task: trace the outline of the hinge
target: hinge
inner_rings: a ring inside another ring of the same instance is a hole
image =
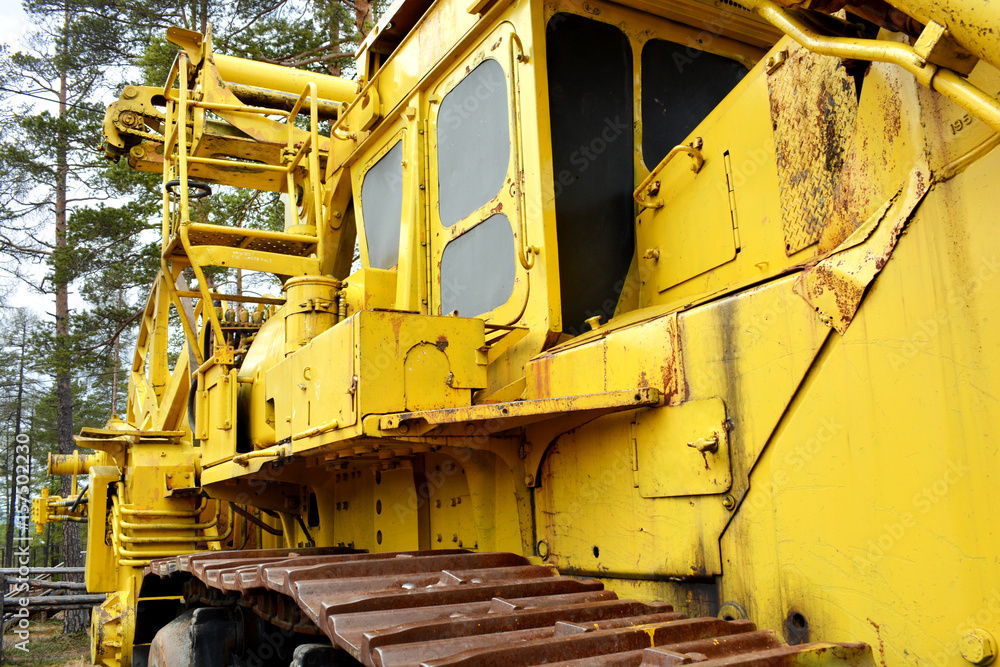
[[[430,182],[430,124],[428,119],[420,119],[418,123],[418,140],[420,144],[422,163],[421,183],[425,186],[418,191],[423,201],[424,219],[421,231],[423,238],[421,243],[424,253],[425,275],[425,284],[420,309],[422,313],[431,314],[433,289],[432,258],[433,253],[430,230],[432,215],[429,193],[427,186]]]
[[[733,230],[735,247],[736,251],[739,252],[741,248],[741,242],[738,224],[734,186],[734,181],[731,163],[731,158],[728,150],[724,152],[724,160],[728,193]]]

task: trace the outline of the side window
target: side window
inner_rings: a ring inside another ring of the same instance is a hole
[[[635,249],[634,233],[633,70],[632,50],[627,37],[615,26],[562,12],[550,18],[546,32],[547,63],[561,307],[563,332],[576,335],[587,330],[584,321],[597,314],[609,319],[614,312]]]
[[[381,269],[390,269],[398,264],[398,258],[402,212],[403,178],[402,164],[403,148],[401,139],[365,174],[361,190],[361,200],[363,221],[370,267]]]
[[[508,78],[503,66],[491,57],[486,57],[463,76],[443,97],[436,120],[438,211],[441,226],[440,285],[440,305],[442,315],[457,311],[463,316],[474,317],[491,312],[507,303],[515,292],[517,266],[514,230],[508,215],[515,216],[516,205],[512,188],[508,187],[512,158]]]
[[[506,76],[501,66],[496,60],[488,59],[482,62],[442,99],[437,125],[439,198],[441,223],[446,227],[454,225],[494,198],[504,183],[509,162],[510,146]]]
[[[682,142],[748,73],[747,68],[737,61],[711,53],[700,51],[664,40],[652,39],[643,46],[641,57],[642,152],[646,167],[652,170],[672,148]]]
[[[514,241],[509,220],[504,214],[498,213],[479,224],[447,245],[443,253],[441,264],[441,313],[447,314],[457,310],[461,315],[470,316],[488,312],[506,303],[513,292],[516,274]]]

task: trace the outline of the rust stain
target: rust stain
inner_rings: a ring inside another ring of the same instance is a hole
[[[444,335],[440,335],[437,339],[435,346],[438,350],[443,352],[447,348],[449,344],[447,339]]]
[[[856,283],[835,272],[831,267],[822,264],[816,266],[813,273],[813,282],[812,293],[814,297],[820,297],[825,293],[832,293],[836,302],[838,311],[842,314],[853,313],[863,294],[863,289]]]
[[[887,667],[885,652],[884,640],[881,638],[880,629],[880,625],[868,617],[868,622],[874,627],[879,645],[880,662],[883,667]]]
[[[782,217],[786,254],[790,255],[818,242],[834,206],[834,194],[841,176],[857,112],[857,101],[854,80],[838,61],[815,56],[803,49],[796,49],[782,68],[768,79],[768,85],[781,197]]]
[[[843,334],[854,317],[868,287],[888,261],[902,232],[925,193],[927,179],[920,168],[912,173],[904,196],[900,201],[894,197],[885,204],[880,220],[870,220],[871,229],[863,242],[849,246],[841,252],[822,261],[802,274],[795,282],[793,290],[802,297],[819,313],[822,320]]]

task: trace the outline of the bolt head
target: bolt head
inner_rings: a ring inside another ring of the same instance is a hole
[[[977,665],[988,665],[992,663],[996,656],[997,648],[996,643],[991,634],[984,630],[976,629],[962,637],[959,643],[962,656],[971,663]]]

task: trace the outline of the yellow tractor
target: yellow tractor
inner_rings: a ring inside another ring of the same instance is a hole
[[[87,502],[36,499],[36,521],[88,519],[87,586],[108,597],[92,616],[93,663],[109,667],[593,665],[835,665],[956,667],[992,663],[1000,630],[1000,534],[991,513],[1000,505],[1000,228],[1000,3],[979,0],[466,0],[400,0],[360,45],[354,81],[219,55],[209,34],[170,29],[179,54],[164,86],[127,87],[104,119],[106,153],[163,176],[162,268],[148,296],[132,364],[127,414],[76,439],[96,454],[54,458],[52,472],[88,477]],[[280,193],[286,213],[282,232],[204,222],[195,203],[220,186]],[[282,283],[277,297],[221,293],[204,273],[210,266],[267,274]],[[171,331],[187,341],[173,363]]]

